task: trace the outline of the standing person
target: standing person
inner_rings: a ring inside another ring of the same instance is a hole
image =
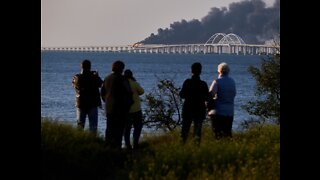
[[[217,139],[224,137],[232,137],[232,125],[234,117],[234,101],[236,94],[236,88],[235,81],[229,75],[230,69],[227,63],[223,62],[218,65],[217,71],[218,73],[218,78],[214,80],[211,85],[209,90],[211,97],[215,97],[215,111],[213,115],[211,115],[212,127],[213,130]]]
[[[181,137],[184,144],[187,139],[189,133],[190,127],[192,122],[194,122],[194,131],[193,135],[195,138],[195,142],[200,145],[202,125],[203,121],[206,117],[206,103],[209,97],[209,93],[208,86],[206,82],[201,80],[200,76],[202,69],[202,65],[198,62],[192,64],[191,69],[192,73],[192,77],[190,79],[186,79],[183,84],[182,88],[179,94],[181,98],[185,99],[183,106],[182,113],[182,124]]]
[[[136,80],[133,76],[133,74],[131,70],[128,69],[124,71],[124,76],[129,82],[133,95],[133,99],[134,103],[131,106],[129,112],[129,117],[127,122],[126,123],[124,134],[126,147],[128,149],[132,149],[131,143],[130,141],[130,137],[132,125],[133,125],[134,129],[133,136],[133,148],[136,149],[138,148],[138,145],[141,132],[143,124],[143,118],[141,108],[140,95],[144,94],[144,90]]]
[[[122,73],[124,69],[125,65],[122,61],[118,60],[112,64],[112,73],[111,73],[105,77],[102,89],[101,90],[101,97],[105,104],[105,109],[107,120],[107,125],[105,134],[105,138],[107,145],[113,148],[121,149],[122,141],[122,137],[124,132],[125,122],[127,120],[130,106],[133,102],[132,97],[132,92],[130,88],[129,82],[125,79]]]
[[[86,120],[86,116],[88,116],[89,122],[89,131],[95,134],[97,133],[98,115],[98,107],[101,106],[100,93],[99,89],[102,85],[103,82],[99,75],[97,71],[91,71],[91,62],[87,59],[82,61],[81,66],[81,72],[73,77],[72,84],[76,92],[76,97],[77,119],[77,125],[80,129],[84,129]]]

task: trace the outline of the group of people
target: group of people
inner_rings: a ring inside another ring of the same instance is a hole
[[[143,117],[141,107],[140,97],[145,91],[136,80],[130,68],[125,70],[125,65],[120,59],[112,63],[112,72],[102,80],[97,71],[91,71],[91,62],[87,59],[81,62],[81,72],[73,76],[72,84],[76,92],[76,101],[77,123],[78,128],[84,129],[87,115],[89,120],[89,131],[95,134],[97,133],[98,115],[98,107],[102,106],[101,100],[104,102],[107,121],[107,125],[105,133],[105,141],[108,146],[121,149],[123,136],[125,141],[125,145],[127,149],[138,148],[140,135],[143,125]],[[181,139],[184,144],[187,140],[190,128],[192,123],[194,123],[194,141],[200,145],[202,125],[208,112],[212,123],[212,128],[216,138],[227,137],[232,137],[232,127],[234,112],[234,100],[236,93],[235,81],[228,76],[230,69],[226,63],[222,63],[218,65],[218,78],[214,79],[209,89],[206,82],[201,80],[200,76],[202,69],[201,63],[197,62],[192,64],[191,69],[192,74],[191,78],[185,80],[179,95],[184,101],[182,112],[182,120]],[[214,100],[214,107],[211,112],[209,108],[208,104]],[[132,147],[130,139],[132,126],[133,126],[133,145]]]
[[[181,138],[183,143],[186,142],[192,122],[194,126],[193,136],[194,136],[195,143],[200,144],[202,127],[203,122],[208,114],[211,120],[212,129],[217,139],[224,137],[232,137],[232,125],[234,117],[234,101],[236,94],[236,87],[234,79],[229,76],[230,69],[227,63],[224,62],[219,64],[217,70],[218,78],[214,79],[209,89],[205,81],[201,80],[200,75],[202,71],[202,65],[198,62],[192,64],[191,69],[192,74],[191,78],[185,80],[179,95],[184,101],[182,112],[182,121]],[[214,107],[208,106],[209,102],[211,104],[212,101]]]
[[[114,148],[121,148],[122,144],[122,137],[125,136],[125,144],[128,149],[138,148],[139,140],[143,124],[140,97],[145,91],[135,79],[131,70],[129,69],[124,71],[125,65],[121,60],[115,61],[112,65],[112,72],[105,77],[102,81],[97,71],[91,71],[91,63],[88,59],[81,62],[81,72],[73,77],[72,83],[76,93],[77,124],[80,129],[84,129],[86,117],[88,115],[89,123],[89,131],[95,134],[97,133],[98,111],[98,107],[101,106],[101,98],[105,105],[105,112],[107,120],[107,127],[105,133],[105,140],[108,146]],[[134,127],[133,138],[133,147],[131,146],[130,137],[132,126]]]

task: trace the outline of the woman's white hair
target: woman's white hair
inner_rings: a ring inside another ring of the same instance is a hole
[[[230,69],[227,63],[223,62],[218,65],[218,70],[217,68],[218,73],[223,74],[224,74],[228,75],[230,71]]]

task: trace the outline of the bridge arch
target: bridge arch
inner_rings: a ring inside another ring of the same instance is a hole
[[[235,34],[231,33],[229,34],[228,34],[221,39],[218,44],[245,44],[245,43],[242,39],[242,38]]]
[[[218,44],[219,41],[227,35],[224,33],[216,33],[210,37],[206,42],[205,44]]]
[[[242,38],[237,35],[233,33],[226,34],[224,33],[216,33],[210,37],[206,42],[205,45],[212,44],[245,44],[245,43]]]

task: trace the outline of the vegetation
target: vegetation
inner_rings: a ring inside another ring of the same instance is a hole
[[[179,95],[180,88],[176,87],[174,81],[169,79],[158,79],[157,89],[156,89],[149,93],[145,97],[146,104],[147,106],[145,110],[144,109],[145,119],[144,123],[148,128],[154,127],[157,129],[161,129],[165,131],[172,131],[181,124],[182,119],[180,115],[181,113],[182,101]]]
[[[178,129],[157,137],[153,136],[144,136],[141,143],[141,149],[132,152],[126,151],[116,151],[106,148],[103,141],[103,138],[94,136],[88,132],[79,130],[68,125],[60,124],[48,119],[43,119],[41,125],[42,173],[43,179],[74,179],[78,178],[97,179],[280,179],[280,133],[279,126],[271,125],[264,125],[241,132],[234,132],[233,139],[228,139],[216,140],[208,126],[203,127],[203,136],[200,147],[195,146],[192,140],[188,141],[185,145],[180,144],[179,133]]]
[[[41,124],[41,140],[42,162],[42,179],[96,179],[113,178],[114,172],[115,170],[119,171],[124,164],[126,157],[125,153],[115,151],[105,148],[103,139],[95,136],[88,132],[84,132],[69,125],[59,123],[51,119],[43,118]]]
[[[280,125],[280,43],[274,42],[278,45],[277,52],[279,52],[265,59],[264,58],[260,68],[261,69],[251,66],[247,69],[253,76],[256,80],[257,85],[255,94],[256,94],[258,98],[256,100],[250,101],[245,105],[241,107],[246,110],[249,114],[259,116],[262,121],[270,120]]]

